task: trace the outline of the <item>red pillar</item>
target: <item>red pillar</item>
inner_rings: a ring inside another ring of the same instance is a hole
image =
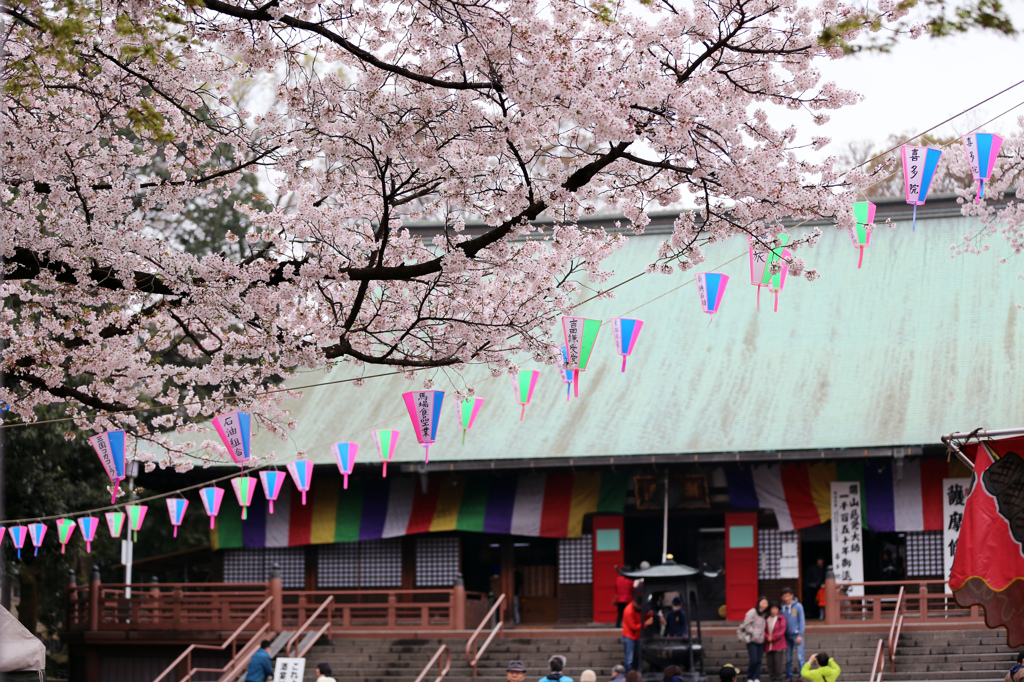
[[[616,567],[622,568],[624,557],[623,515],[604,515],[592,517],[592,597],[593,619],[595,623],[615,623],[617,616],[617,610],[613,602],[615,590]]]
[[[729,513],[725,514],[726,538],[725,564],[726,598],[726,620],[742,620],[749,609],[755,605],[758,597],[758,573],[757,512],[745,512],[743,513]]]

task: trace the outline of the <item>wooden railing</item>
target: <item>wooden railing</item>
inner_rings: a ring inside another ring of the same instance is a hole
[[[433,682],[442,682],[449,671],[451,666],[451,657],[449,648],[446,644],[442,644],[435,653],[416,679],[415,682],[422,682],[429,672],[431,667],[436,663],[438,667],[438,675]]]
[[[897,611],[908,622],[920,624],[984,622],[977,606],[968,608],[960,607],[950,594],[945,593],[945,582],[941,580],[898,581],[839,584],[829,577],[825,584],[826,609],[825,620],[826,624],[891,624]],[[843,593],[848,589],[856,586],[864,587],[865,596],[853,596]],[[898,597],[902,589],[903,598]]]
[[[875,656],[873,662],[872,670],[869,678],[870,682],[882,682],[882,677],[884,670],[885,657],[883,653],[884,639],[880,638],[877,644]]]
[[[503,629],[505,595],[501,594],[481,621],[476,629],[467,641],[465,649],[467,663],[472,667],[474,679],[477,675],[477,668],[479,661],[493,639]],[[497,619],[495,625],[478,651],[477,640],[483,629],[495,614],[497,611]]]
[[[365,630],[423,629],[456,630],[465,629],[465,604],[468,600],[484,598],[482,594],[466,593],[463,587],[445,590],[340,590],[288,591],[283,594],[282,621],[286,630],[300,625],[330,597],[331,603],[327,606],[325,618],[331,622],[331,631],[343,631],[354,628]]]
[[[286,644],[285,649],[290,657],[301,658],[322,635],[331,628],[331,621],[328,619],[316,632],[309,642],[303,645],[301,640],[311,627],[313,623],[321,614],[326,609],[334,602],[334,596],[332,595],[326,598],[322,604],[318,607],[292,636]]]
[[[888,641],[888,652],[890,664],[890,671],[895,673],[895,659],[899,640],[901,633],[905,615],[904,611],[906,603],[905,600],[905,589],[901,585],[898,597],[897,604],[893,614],[893,620],[890,629]]]

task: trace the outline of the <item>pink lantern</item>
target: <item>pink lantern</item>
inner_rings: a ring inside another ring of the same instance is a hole
[[[210,519],[210,526],[211,530],[215,528],[215,520],[221,506],[224,494],[224,489],[215,486],[203,488],[199,491],[201,501]]]
[[[382,475],[385,478],[387,474],[387,465],[394,453],[396,449],[400,431],[396,430],[376,430],[372,432],[379,456],[383,464]]]
[[[105,517],[111,537],[120,537],[126,517],[124,513],[119,511],[106,512]]]
[[[644,322],[640,320],[621,318],[613,318],[612,320],[614,337],[617,350],[622,357],[622,372],[625,372],[627,358],[632,352]]]
[[[256,486],[256,479],[250,476],[241,476],[230,480],[237,500],[241,508],[241,517],[243,520],[247,519],[247,511],[252,502],[253,497]]]
[[[87,553],[91,553],[91,543],[95,537],[98,527],[98,519],[94,517],[91,516],[87,517],[80,517],[77,521],[80,532],[86,544]]]
[[[188,499],[172,497],[166,499],[166,503],[168,511],[170,522],[173,528],[173,537],[176,537],[179,526],[182,524],[184,515],[188,506]]]
[[[28,525],[30,539],[34,549],[33,556],[37,556],[39,547],[42,543],[47,531],[47,527],[44,523],[39,522]]]
[[[439,419],[445,392],[436,390],[405,392],[403,396],[414,429],[417,440],[425,449],[425,462],[429,463],[429,446],[435,442]]]
[[[313,470],[313,463],[307,459],[302,459],[291,462],[286,467],[291,477],[297,488],[302,494],[302,505],[305,505],[307,498],[306,493],[310,489]]]
[[[521,370],[516,374],[511,376],[512,383],[516,394],[516,400],[521,406],[521,414],[520,421],[522,421],[525,415],[525,408],[531,400],[539,375],[539,371],[535,370]]]
[[[274,503],[278,498],[283,484],[286,477],[285,473],[277,470],[262,470],[259,474],[266,498],[268,501],[270,514],[274,514]]]
[[[714,313],[718,311],[729,277],[720,273],[698,273],[695,278],[697,283],[702,309],[713,318]]]
[[[335,443],[332,447],[336,460],[339,471],[343,477],[343,488],[348,489],[348,478],[353,472],[357,453],[360,445],[352,442],[344,442],[342,443]]]
[[[13,543],[17,550],[17,558],[21,560],[21,551],[24,546],[28,533],[28,527],[21,525],[9,527],[9,533]]]

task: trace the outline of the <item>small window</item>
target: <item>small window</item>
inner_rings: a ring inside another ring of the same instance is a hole
[[[620,538],[620,529],[598,529],[596,532],[596,551],[620,551],[621,547]]]
[[[729,528],[729,546],[731,549],[754,548],[754,534],[752,525],[734,525]]]

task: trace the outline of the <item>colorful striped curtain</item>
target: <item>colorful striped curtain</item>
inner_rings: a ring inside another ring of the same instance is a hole
[[[834,481],[858,481],[862,483],[862,525],[870,530],[881,532],[938,531],[943,529],[942,508],[942,478],[967,475],[965,468],[956,460],[914,458],[904,460],[901,472],[892,459],[844,460],[827,463],[801,463],[746,466],[732,465],[725,467],[731,506],[736,510],[772,509],[781,530],[787,531],[819,525],[831,519],[830,484]]]
[[[425,493],[417,476],[350,479],[349,490],[342,490],[340,476],[321,476],[314,481],[304,507],[299,494],[286,483],[275,506],[275,514],[269,515],[261,490],[257,491],[246,521],[240,520],[240,509],[234,499],[226,496],[210,540],[214,549],[300,546],[388,538],[428,532],[461,531],[557,538],[581,537],[584,517],[589,513],[624,513],[627,478],[612,472],[579,472],[484,474],[430,476]]]

